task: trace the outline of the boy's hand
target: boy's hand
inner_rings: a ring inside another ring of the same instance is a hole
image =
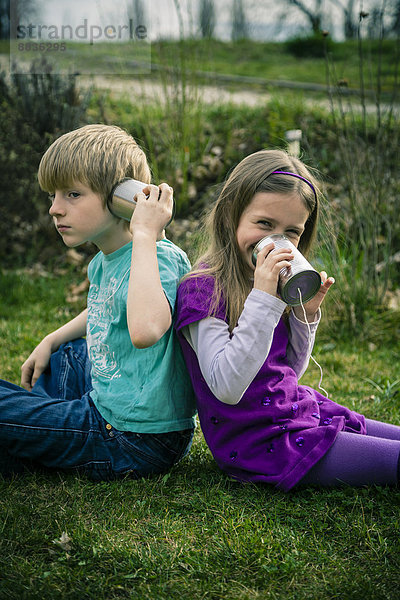
[[[330,288],[335,282],[334,277],[327,277],[327,273],[323,271],[319,274],[321,275],[322,283],[320,288],[316,295],[310,300],[306,303],[304,303],[304,308],[306,312],[307,320],[311,322],[315,321],[317,312],[325,298],[327,293]],[[304,321],[304,312],[301,306],[297,306],[293,308],[293,309],[297,318]]]
[[[33,351],[21,368],[21,386],[30,392],[37,380],[47,367],[49,363],[53,348],[51,341],[46,336]]]
[[[156,240],[162,239],[164,236],[163,230],[170,220],[172,216],[173,206],[173,189],[167,184],[163,182],[160,186],[150,185],[144,188],[142,192],[135,196],[136,204],[130,223],[130,230],[133,236],[139,233],[148,235]]]
[[[132,247],[132,254],[127,303],[127,318],[129,334],[133,345],[139,349],[147,348],[156,343],[165,333],[171,325],[171,309],[161,283],[157,254],[156,241],[164,237],[164,229],[171,218],[173,206],[173,190],[164,182],[159,187],[150,185],[143,189],[143,193],[137,194],[136,199],[137,203],[130,224],[133,242]]]

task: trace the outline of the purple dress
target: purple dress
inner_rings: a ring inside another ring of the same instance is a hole
[[[208,275],[187,279],[178,287],[176,327],[196,396],[200,424],[206,441],[220,469],[237,480],[270,483],[286,491],[295,486],[308,471],[320,460],[333,444],[339,430],[362,434],[366,433],[365,417],[333,402],[312,388],[298,384],[297,375],[287,361],[286,352],[289,332],[282,317],[275,330],[270,354],[237,405],[226,404],[217,399],[210,390],[201,372],[196,354],[182,334],[182,328],[192,323],[208,317],[214,284],[214,279]],[[214,317],[227,321],[224,304],[222,300]]]

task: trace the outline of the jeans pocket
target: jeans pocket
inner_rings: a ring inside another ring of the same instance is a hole
[[[115,480],[117,477],[112,468],[111,461],[91,461],[66,470],[72,471],[76,471],[84,475],[93,482],[111,481]]]
[[[117,438],[122,448],[132,456],[132,469],[139,471],[144,470],[149,473],[154,472],[162,472],[170,468],[185,456],[189,449],[193,434],[193,429],[167,433],[154,434],[126,432]]]

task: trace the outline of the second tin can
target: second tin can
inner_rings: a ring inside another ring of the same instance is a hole
[[[322,281],[320,275],[285,235],[279,234],[273,234],[260,240],[253,250],[252,261],[255,266],[258,253],[267,245],[273,242],[276,249],[286,248],[292,250],[294,257],[290,267],[286,267],[281,270],[279,276],[278,291],[283,301],[292,306],[295,306],[308,301],[313,298],[320,288]],[[301,298],[299,292],[299,288],[301,293]]]
[[[135,196],[139,193],[146,187],[150,185],[137,180],[128,178],[115,185],[111,193],[108,202],[109,210],[117,217],[130,221],[136,205]],[[173,218],[175,206],[173,209],[173,214],[166,226],[170,224]]]

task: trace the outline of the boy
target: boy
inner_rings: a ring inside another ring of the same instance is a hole
[[[87,241],[93,242],[100,250],[87,267],[90,284],[87,307],[82,313],[43,339],[22,366],[21,387],[0,380],[0,471],[4,474],[23,470],[26,466],[38,464],[51,468],[73,470],[86,473],[92,480],[112,480],[128,474],[135,478],[166,471],[189,451],[193,433],[195,409],[192,388],[171,326],[178,280],[190,269],[187,257],[179,248],[165,238],[163,231],[172,214],[172,190],[165,182],[159,186],[149,185],[136,197],[137,203],[130,223],[113,216],[106,205],[113,186],[126,177],[150,183],[150,171],[144,154],[132,137],[118,127],[99,125],[89,125],[59,137],[42,157],[38,174],[40,186],[50,193],[51,205],[49,212],[67,247],[75,247]]]

